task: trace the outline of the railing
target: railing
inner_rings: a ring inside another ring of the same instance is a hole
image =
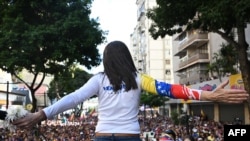
[[[208,80],[208,76],[204,75],[206,74],[194,73],[196,74],[191,75],[188,77],[184,78],[180,78],[180,80],[179,80],[181,84],[186,84],[186,85],[190,84],[194,84],[199,83],[203,81],[207,81]]]
[[[207,41],[208,39],[208,34],[194,34],[190,36],[189,37],[186,41],[180,43],[178,47],[179,52],[180,51],[184,49],[193,43],[196,42],[201,41],[199,40],[204,41],[204,40]]]
[[[190,57],[186,60],[179,63],[179,68],[183,68],[183,67],[187,66],[187,65],[197,61],[201,59],[209,59],[209,57],[208,53],[200,53],[195,55],[194,55]]]

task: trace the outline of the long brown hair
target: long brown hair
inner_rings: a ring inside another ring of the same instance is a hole
[[[138,88],[135,78],[137,71],[136,67],[135,66],[131,55],[128,49],[128,48],[123,42],[119,41],[112,41],[106,46],[103,54],[103,58],[104,72],[107,76],[109,79],[111,84],[112,84],[114,91],[120,90],[123,82],[125,83],[126,91],[131,90],[129,89],[134,89]]]

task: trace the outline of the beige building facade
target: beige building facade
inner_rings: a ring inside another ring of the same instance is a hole
[[[130,50],[136,66],[139,71],[143,73],[146,73],[159,80],[170,83],[178,83],[194,87],[209,84],[218,84],[216,77],[208,73],[208,66],[213,60],[213,55],[218,52],[222,44],[227,42],[219,35],[215,33],[210,33],[199,30],[194,30],[180,33],[171,37],[169,36],[155,40],[150,36],[149,29],[151,22],[146,16],[147,10],[155,6],[156,6],[156,0],[136,0],[137,10],[137,24],[132,34],[130,35],[131,39]],[[181,111],[184,104],[188,104],[189,110],[189,115],[192,112],[199,114],[201,109],[208,113],[210,119],[217,121],[223,120],[229,121],[238,116],[242,119],[244,123],[249,123],[249,114],[246,109],[247,108],[245,104],[235,105],[221,104],[210,102],[191,101],[189,104],[185,101],[172,99],[167,101],[165,106],[160,108],[160,110],[167,110],[166,114],[170,117],[173,110]],[[249,26],[246,30],[246,37],[250,37],[250,29]],[[230,109],[234,109],[234,111],[241,111],[237,114],[233,113]],[[246,38],[249,44],[250,38]],[[238,67],[238,65],[233,67]]]
[[[12,106],[12,105],[17,103],[17,100],[19,105],[21,103],[18,101],[23,101],[23,104],[26,104],[30,102],[31,96],[29,91],[27,87],[22,83],[14,82],[14,80],[12,80],[11,74],[8,73],[1,70],[0,71],[0,109],[4,109],[4,107],[7,107]],[[44,80],[43,84],[41,86],[36,92],[35,96],[37,100],[37,106],[40,107],[45,107],[51,104],[51,103],[47,95],[47,93],[49,86],[50,81],[54,78],[50,76],[47,76]],[[28,84],[32,82],[33,76],[26,71],[23,71],[20,75]],[[43,78],[40,76],[38,76],[38,82]]]
[[[214,76],[210,76],[208,72],[208,65],[212,62],[214,53],[218,52],[218,51],[221,47],[222,43],[227,43],[217,34],[213,33],[209,33],[198,30],[194,30],[190,31],[186,31],[174,36],[173,37],[175,43],[172,47],[176,49],[173,54],[179,58],[178,63],[174,63],[175,65],[173,66],[176,77],[180,77],[174,82],[182,84],[187,85],[195,84],[214,79]]]

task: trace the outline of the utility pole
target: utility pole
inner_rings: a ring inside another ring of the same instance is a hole
[[[44,92],[44,106],[45,108],[47,104],[46,103],[46,99],[47,101],[46,96],[46,92]]]
[[[7,81],[7,86],[6,99],[6,109],[8,109],[9,101],[9,81]]]
[[[10,84],[8,80],[6,83],[4,82],[5,83],[0,83],[0,84],[6,84],[7,85],[6,92],[6,109],[8,109],[9,101],[9,84]]]
[[[16,82],[12,83],[9,83],[11,82],[7,81],[3,83],[0,82],[0,84],[5,84],[7,86],[6,91],[6,109],[8,109],[9,105],[9,96],[10,94],[9,89],[9,85],[12,84],[18,84],[19,82],[14,83]]]

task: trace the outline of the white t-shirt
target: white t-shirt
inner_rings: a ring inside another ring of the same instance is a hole
[[[66,110],[73,108],[77,105],[94,95],[98,95],[98,122],[96,128],[96,132],[105,133],[133,133],[137,134],[140,133],[140,128],[138,120],[139,105],[141,90],[140,85],[140,81],[139,74],[136,80],[138,84],[139,89],[131,90],[126,93],[124,88],[123,88],[115,93],[114,92],[110,83],[106,75],[102,73],[99,73],[90,78],[89,81],[77,90],[64,97],[57,102],[51,106],[45,108],[44,111],[47,117],[47,118],[51,118],[56,115]]]

